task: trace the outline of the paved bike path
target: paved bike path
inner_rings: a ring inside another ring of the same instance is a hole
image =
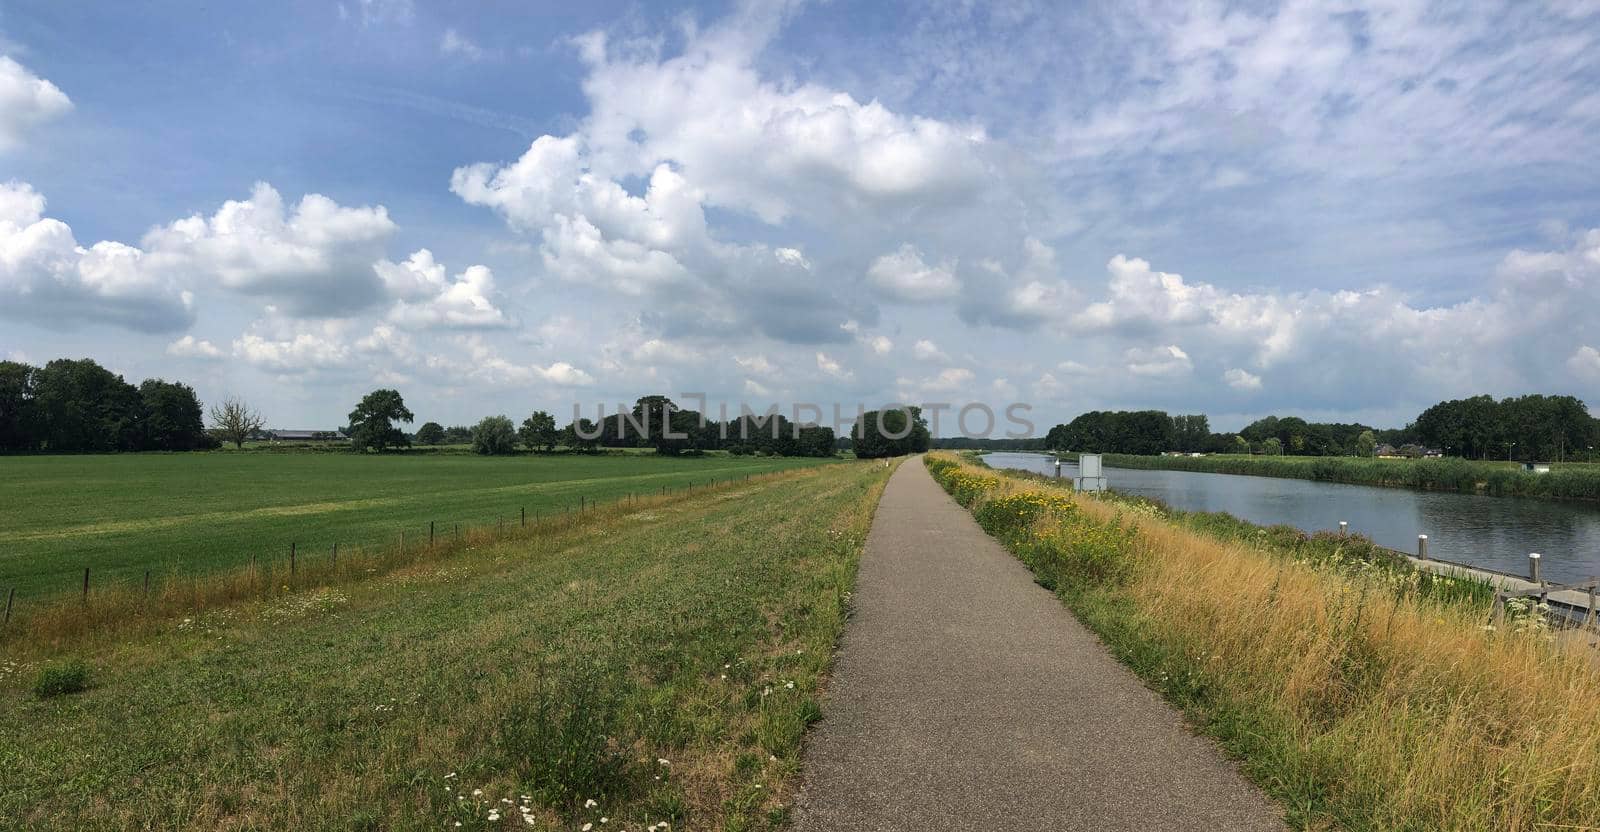
[[[797,828],[803,832],[962,830],[1203,830],[1207,832],[1283,830],[1280,811],[1205,739],[1186,731],[1180,714],[1140,683],[1046,590],[937,486],[919,459],[911,459],[892,476],[877,510],[861,563],[853,616],[845,631],[824,714],[804,753],[806,779],[795,804]]]

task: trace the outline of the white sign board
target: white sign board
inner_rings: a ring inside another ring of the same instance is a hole
[[[1100,454],[1080,454],[1078,462],[1079,476],[1085,478],[1098,478],[1103,476],[1102,465],[1102,458]]]

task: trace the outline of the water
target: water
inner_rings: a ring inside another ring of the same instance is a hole
[[[1176,471],[1106,468],[1108,487],[1118,491],[1155,498],[1177,509],[1228,513],[1261,525],[1286,524],[1308,531],[1337,529],[1339,521],[1349,521],[1351,531],[1365,534],[1382,545],[1414,554],[1419,533],[1429,535],[1429,557],[1525,576],[1528,552],[1541,552],[1541,570],[1546,580],[1575,581],[1600,575],[1600,507],[1595,504],[1424,491],[1277,478]],[[983,456],[988,465],[1054,475],[1050,456],[1018,453],[993,453]],[[1076,464],[1063,461],[1060,475],[1066,480],[1076,476]]]

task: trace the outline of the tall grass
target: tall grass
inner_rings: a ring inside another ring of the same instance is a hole
[[[1600,828],[1600,671],[1587,647],[1554,639],[1535,617],[1515,617],[1491,625],[1485,596],[1472,588],[1427,582],[1415,571],[1343,554],[1319,559],[1216,529],[1203,531],[1175,521],[1156,505],[1064,498],[1061,489],[976,468],[944,455],[929,455],[929,469],[989,530],[1052,587],[1116,654],[1240,758],[1247,773],[1285,804],[1295,827],[1377,830],[1512,830]],[[1046,494],[1056,501],[1048,511],[1007,513],[994,505],[1043,500]]]
[[[1454,458],[1409,460],[1347,457],[1317,457],[1214,455],[1200,457],[1105,454],[1106,464],[1127,469],[1192,471],[1274,477],[1509,496],[1594,500],[1600,499],[1600,466],[1559,465],[1546,474],[1530,473],[1504,462],[1477,461]]]

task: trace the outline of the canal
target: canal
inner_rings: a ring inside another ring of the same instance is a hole
[[[1600,575],[1600,505],[1425,491],[1290,479],[1179,471],[1106,468],[1107,486],[1117,491],[1155,498],[1177,509],[1227,513],[1261,525],[1286,524],[1308,531],[1337,529],[1339,521],[1348,521],[1351,531],[1366,535],[1382,545],[1414,554],[1417,534],[1429,534],[1429,556],[1519,575],[1526,574],[1528,552],[1541,552],[1544,579],[1563,582]],[[1021,453],[991,453],[983,456],[988,465],[1054,475],[1050,456]],[[1076,476],[1076,464],[1063,461],[1060,475],[1066,480]]]

